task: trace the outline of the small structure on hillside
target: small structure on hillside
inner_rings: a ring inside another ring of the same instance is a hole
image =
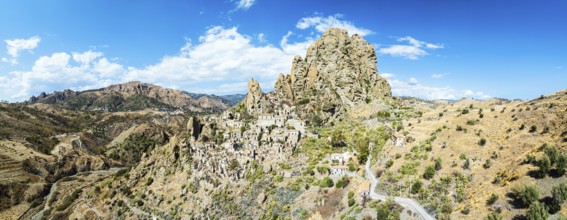
[[[262,114],[258,114],[258,118],[257,123],[259,126],[270,126],[274,124],[275,124],[274,117],[274,115],[273,114],[261,113]]]
[[[339,154],[337,153],[331,154],[330,157],[331,164],[334,165],[338,164],[342,165],[350,159],[351,155],[351,153],[350,152],[346,152],[344,153]]]
[[[402,134],[398,133],[394,133],[392,136],[392,141],[394,141],[396,147],[403,147],[405,142],[405,138]]]
[[[331,166],[330,171],[330,175],[333,176],[341,176],[347,174],[348,170],[348,168],[349,167],[340,165],[338,166]]]

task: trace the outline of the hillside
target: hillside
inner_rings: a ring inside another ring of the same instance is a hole
[[[114,85],[99,89],[78,92],[70,90],[48,94],[43,93],[36,97],[32,97],[25,103],[30,104],[40,103],[49,104],[55,104],[71,110],[102,111],[110,112],[123,111],[136,111],[146,109],[153,109],[163,111],[170,111],[181,110],[191,112],[219,112],[225,110],[234,104],[238,100],[239,96],[231,96],[224,98],[219,96],[187,93],[177,90],[164,88],[150,84],[138,82],[131,82],[127,83]]]
[[[328,29],[309,49],[304,59],[296,56],[289,74],[280,74],[274,92],[264,93],[257,80],[250,79],[246,96],[220,97],[186,93],[137,82],[110,86],[102,89],[80,92],[66,91],[33,98],[26,104],[0,104],[0,186],[0,218],[5,219],[318,219],[483,219],[522,219],[535,212],[553,219],[563,219],[567,214],[567,180],[564,170],[567,165],[567,90],[528,101],[493,99],[483,101],[464,99],[455,101],[433,100],[392,96],[389,83],[378,74],[376,54],[372,46],[359,35],[350,36],[344,29]],[[221,111],[217,114],[194,114],[207,110]],[[230,108],[226,107],[238,99],[243,100]],[[170,111],[179,107],[186,111]]]

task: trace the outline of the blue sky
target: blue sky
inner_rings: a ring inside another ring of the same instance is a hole
[[[107,0],[87,1],[21,1],[3,0],[0,6],[0,100],[22,101],[43,91],[50,93],[68,88],[78,90],[97,88],[113,84],[136,80],[192,92],[222,94],[245,93],[247,80],[251,77],[259,80],[264,91],[271,91],[278,73],[289,73],[292,58],[296,55],[304,56],[306,48],[328,27],[346,28],[350,34],[358,33],[375,46],[378,57],[378,70],[392,85],[394,94],[420,97],[430,99],[457,99],[463,97],[483,99],[494,97],[529,99],[567,89],[567,2],[562,0],[550,1],[522,1],[494,0],[392,1],[297,0],[275,1],[262,0],[186,1],[111,1]]]

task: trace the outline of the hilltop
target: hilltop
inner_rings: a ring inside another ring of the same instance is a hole
[[[227,109],[232,106],[241,99],[241,96],[236,95],[224,97],[211,95],[199,94],[193,94],[173,89],[169,89],[154,85],[135,81],[122,84],[113,85],[103,88],[93,90],[79,91],[65,90],[61,92],[55,92],[51,94],[42,93],[38,96],[32,96],[25,104],[45,103],[43,104],[54,104],[72,110],[105,111],[109,112],[124,111],[134,111],[146,109],[153,109],[163,111],[172,111],[179,110],[191,112],[219,112]]]

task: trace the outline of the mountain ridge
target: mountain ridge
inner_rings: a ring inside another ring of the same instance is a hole
[[[49,94],[43,92],[38,96],[32,96],[29,100],[23,103],[29,105],[37,103],[53,104],[76,110],[120,111],[139,110],[150,108],[162,111],[169,111],[180,110],[192,112],[220,112],[232,106],[242,96],[236,95],[226,97],[221,96],[202,94],[194,94],[183,91],[161,87],[156,85],[135,81],[120,84],[116,84],[101,88],[82,91],[75,91],[67,89],[63,91],[59,91]]]

